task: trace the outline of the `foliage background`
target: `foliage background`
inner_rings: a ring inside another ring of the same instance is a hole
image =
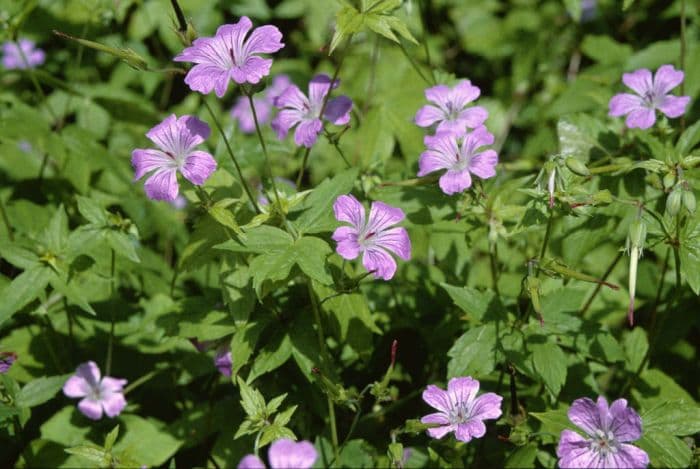
[[[640,442],[656,467],[697,465],[698,405],[698,291],[700,287],[700,228],[697,210],[676,219],[663,214],[668,191],[661,179],[684,159],[684,178],[697,196],[700,126],[700,9],[694,1],[686,2],[687,27],[682,45],[679,28],[682,1],[650,1],[600,1],[590,18],[576,1],[535,0],[407,1],[391,13],[404,22],[420,44],[394,42],[365,29],[327,55],[341,3],[314,0],[180,1],[183,10],[200,35],[212,35],[218,26],[249,14],[257,25],[271,22],[282,29],[286,46],[275,58],[273,73],[287,73],[302,89],[315,72],[331,73],[344,55],[339,92],[354,98],[353,120],[338,144],[355,169],[347,170],[332,145],[323,139],[313,149],[302,189],[314,189],[304,200],[292,198],[289,218],[313,240],[302,246],[275,245],[274,218],[255,228],[220,137],[215,131],[207,143],[221,168],[205,186],[216,206],[201,204],[193,190],[184,190],[189,205],[181,210],[148,200],[132,178],[130,152],[147,144],[144,133],[169,113],[194,114],[208,121],[201,96],[188,90],[180,74],[136,70],[117,58],[54,36],[52,30],[136,51],[153,71],[174,66],[170,59],[181,50],[170,2],[163,0],[0,0],[0,15],[6,40],[17,35],[34,39],[47,53],[47,63],[32,73],[0,71],[0,196],[13,232],[0,228],[0,351],[15,351],[20,358],[1,382],[5,398],[0,409],[0,460],[3,466],[77,466],[92,461],[64,449],[102,444],[117,422],[120,428],[113,452],[124,464],[233,466],[253,449],[255,433],[234,438],[249,413],[256,414],[254,388],[267,400],[286,394],[269,438],[288,432],[315,442],[326,464],[332,457],[326,393],[335,396],[339,439],[348,435],[358,406],[360,418],[341,454],[341,464],[354,467],[391,464],[393,441],[414,449],[407,467],[462,464],[554,467],[554,450],[570,401],[582,396],[626,397],[644,418],[645,435]],[[483,206],[474,190],[449,199],[433,184],[413,184],[425,133],[411,122],[428,85],[406,57],[411,57],[428,82],[467,78],[480,88],[500,157],[497,177],[483,183]],[[332,253],[332,199],[349,191],[403,208],[414,254],[390,283],[363,279],[358,290],[326,300],[320,309],[331,357],[325,364],[314,331],[311,295],[323,299],[342,288],[341,268],[349,278],[363,272],[358,262],[344,264]],[[459,446],[450,439],[431,442],[414,420],[429,411],[419,396],[426,385],[464,374],[476,377],[484,388],[504,395],[504,415],[482,440]],[[623,120],[606,117],[609,98],[621,89],[622,72],[679,63],[683,48],[686,94],[692,97],[679,144],[680,122],[662,123],[648,132],[623,130]],[[128,409],[114,421],[89,422],[59,390],[69,373],[87,359],[104,366],[114,320],[112,376],[148,380],[128,393]],[[636,327],[626,325],[628,257],[622,253],[638,201],[675,229],[671,242],[655,218],[645,215],[649,236],[638,270]],[[563,275],[540,275],[541,326],[522,287],[530,260],[539,257],[548,221],[552,222],[546,258],[557,258],[572,269],[621,286],[617,291]],[[235,130],[228,113],[238,91],[229,91],[223,100],[208,99],[218,113],[253,186],[265,171],[258,140]],[[585,179],[565,170],[554,211],[534,179],[552,155],[571,156],[592,167],[620,166]],[[235,373],[252,387],[219,376],[209,355],[196,352],[188,338],[231,343]],[[295,178],[302,157],[290,140],[280,142],[268,127],[266,133],[275,175]],[[398,340],[398,357],[389,383],[357,403],[357,393],[386,374],[392,342]],[[329,382],[311,372],[318,365]]]

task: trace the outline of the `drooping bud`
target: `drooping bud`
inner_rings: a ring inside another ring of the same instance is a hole
[[[578,176],[586,177],[590,176],[590,171],[585,164],[581,161],[573,157],[570,157],[565,160],[566,167],[575,174],[580,175]]]
[[[674,172],[669,172],[664,175],[662,182],[665,189],[670,190],[674,185],[676,180],[676,176]]]
[[[627,241],[627,246],[629,250],[630,259],[629,270],[629,285],[628,283],[629,296],[628,319],[631,327],[634,321],[634,308],[636,289],[637,270],[639,257],[641,257],[646,235],[646,226],[639,216],[631,223]]]
[[[548,178],[548,182],[549,204],[550,209],[554,207],[554,196],[555,188],[556,170],[555,166],[550,172]]]
[[[666,206],[666,213],[672,217],[676,216],[679,212],[681,207],[682,199],[682,190],[679,186],[675,187],[667,197]]]
[[[687,209],[689,213],[693,214],[696,209],[696,199],[694,193],[690,190],[685,190],[682,194],[682,200],[683,206]]]

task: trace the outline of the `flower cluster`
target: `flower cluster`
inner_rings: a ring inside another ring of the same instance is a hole
[[[684,78],[684,72],[676,69],[671,65],[663,65],[656,72],[653,77],[649,69],[640,69],[633,72],[623,74],[622,82],[637,94],[621,93],[612,97],[609,103],[609,115],[615,117],[626,115],[626,124],[628,128],[634,128],[647,129],[654,125],[656,118],[656,109],[671,119],[683,115],[690,100],[690,96],[675,96],[668,94],[671,90],[681,84]]]
[[[339,79],[331,82],[331,78],[324,74],[317,74],[310,82],[308,86],[308,97],[295,85],[291,85],[275,100],[274,105],[281,110],[272,122],[272,126],[280,139],[284,139],[290,130],[296,126],[294,137],[296,145],[310,148],[316,143],[317,139],[323,128],[322,118],[336,125],[344,125],[349,122],[352,105],[352,100],[348,97],[343,95],[330,99],[325,99],[331,90],[339,86]]]
[[[571,430],[562,431],[557,451],[560,468],[586,468],[590,467],[609,468],[643,468],[649,464],[649,457],[645,451],[628,443],[639,439],[642,434],[642,421],[636,411],[628,407],[625,399],[617,399],[609,407],[607,400],[602,396],[595,402],[588,398],[581,398],[574,401],[568,412],[569,419],[587,435],[585,437]]]
[[[466,443],[475,438],[482,438],[487,431],[483,421],[489,419],[497,419],[502,415],[501,407],[502,397],[494,393],[486,393],[476,397],[480,387],[480,382],[468,376],[455,378],[449,381],[446,391],[434,385],[429,385],[422,395],[423,400],[439,412],[427,415],[420,419],[422,423],[436,425],[426,431],[431,437],[439,439],[453,431],[458,440]]]
[[[114,378],[107,376],[101,377],[100,368],[92,361],[88,361],[77,368],[75,375],[69,378],[63,386],[63,391],[66,396],[72,398],[83,398],[78,404],[78,408],[88,419],[97,420],[102,418],[103,412],[109,417],[114,417],[120,414],[126,405],[126,401],[123,394],[123,387],[127,384],[127,380]]]
[[[439,85],[426,89],[425,96],[432,103],[419,109],[415,117],[416,124],[421,127],[436,126],[436,135],[424,137],[427,150],[420,155],[418,177],[442,170],[447,170],[439,179],[439,186],[444,193],[450,195],[462,192],[472,186],[472,174],[484,179],[496,176],[495,167],[498,161],[496,150],[483,148],[494,144],[494,136],[482,125],[488,117],[488,111],[483,107],[469,105],[480,96],[480,89],[467,80],[462,80],[452,88],[443,85]]]
[[[397,266],[391,254],[397,255],[404,260],[410,260],[411,254],[411,244],[406,229],[401,227],[391,227],[404,219],[405,215],[402,210],[378,201],[372,203],[368,218],[364,207],[353,195],[342,195],[337,198],[333,206],[335,216],[338,221],[349,223],[336,229],[332,236],[337,243],[337,252],[345,259],[352,260],[363,254],[362,262],[367,271],[373,273],[374,277],[389,280],[394,276]]]
[[[253,103],[258,121],[259,125],[263,125],[269,123],[271,119],[274,104],[277,98],[291,85],[291,81],[286,74],[281,74],[274,77],[270,86],[264,92],[262,97],[253,97]],[[231,110],[231,116],[238,124],[241,131],[246,134],[250,134],[255,132],[255,122],[252,108],[247,96],[240,96]]]
[[[317,452],[312,443],[307,441],[295,442],[290,439],[284,438],[275,441],[270,446],[268,453],[268,458],[271,469],[308,469],[312,467],[317,458]],[[237,469],[265,469],[266,467],[263,461],[257,456],[253,454],[248,454],[239,463]]]
[[[3,44],[2,50],[3,54],[2,63],[4,68],[9,70],[14,69],[28,69],[35,68],[41,65],[45,62],[45,52],[37,47],[34,42],[28,39],[21,39],[16,42],[8,41]]]

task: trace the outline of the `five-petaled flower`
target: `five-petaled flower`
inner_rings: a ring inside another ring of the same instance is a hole
[[[313,146],[322,130],[321,112],[326,95],[339,85],[339,80],[335,80],[331,87],[331,78],[324,74],[318,74],[308,83],[309,94],[308,99],[296,85],[291,85],[276,99],[274,104],[281,110],[272,122],[272,128],[276,131],[279,138],[284,139],[291,128],[297,126],[295,131],[294,138],[296,145],[309,148]],[[328,100],[323,111],[323,118],[336,125],[344,125],[349,122],[352,105],[352,101],[349,97],[342,95]]]
[[[421,127],[428,127],[437,123],[437,132],[450,131],[457,133],[463,133],[469,128],[479,127],[488,117],[488,111],[480,106],[468,106],[480,96],[480,89],[472,84],[469,80],[462,80],[452,88],[445,85],[438,85],[425,90],[426,99],[436,105],[426,105],[419,109],[415,117],[416,124]]]
[[[214,37],[204,37],[196,39],[191,46],[184,50],[173,59],[180,62],[192,62],[196,64],[186,75],[185,82],[193,90],[208,95],[213,89],[218,97],[223,97],[231,79],[239,84],[248,83],[255,84],[268,75],[272,64],[272,59],[265,59],[256,55],[263,53],[275,53],[285,46],[281,41],[282,34],[277,27],[270,25],[258,27],[248,34],[252,27],[252,21],[244,15],[238,23],[220,26]]]
[[[41,65],[45,62],[45,52],[35,46],[34,42],[28,39],[20,39],[18,42],[8,41],[3,44],[3,56],[2,61],[4,69],[20,69],[35,68]]]
[[[497,152],[491,149],[481,150],[482,147],[493,144],[494,136],[483,126],[479,126],[475,130],[464,135],[460,135],[452,132],[440,132],[434,136],[426,136],[424,140],[428,149],[420,155],[418,176],[423,176],[442,169],[448,170],[439,178],[439,185],[443,192],[449,195],[461,192],[468,188],[472,185],[471,173],[485,180],[496,175],[495,168],[498,161]]]
[[[66,396],[73,398],[83,398],[78,405],[78,409],[87,417],[93,420],[99,420],[104,413],[109,417],[114,417],[120,414],[126,405],[126,401],[123,394],[123,388],[128,380],[114,378],[106,376],[101,378],[101,373],[95,362],[89,361],[77,367],[75,375],[69,378],[63,386],[63,391]]]
[[[606,399],[600,395],[596,403],[589,398],[581,398],[574,401],[568,412],[569,420],[586,433],[585,437],[571,430],[562,431],[557,449],[560,468],[586,468],[590,467],[611,468],[643,468],[649,464],[649,458],[646,452],[628,443],[639,439],[642,434],[642,420],[634,409],[627,407],[626,399],[618,399],[609,406]]]
[[[672,89],[681,84],[684,78],[684,72],[676,69],[671,65],[663,65],[656,72],[653,78],[650,69],[640,69],[633,72],[623,74],[622,80],[624,84],[633,90],[637,94],[624,93],[618,94],[612,97],[609,103],[609,115],[616,117],[627,115],[626,124],[628,128],[635,128],[648,129],[656,122],[656,108],[671,119],[683,115],[690,100],[690,96],[675,96],[668,94]]]
[[[312,467],[317,458],[317,452],[312,443],[305,441],[295,442],[290,439],[284,438],[277,440],[271,444],[268,453],[268,458],[271,469],[308,469]],[[239,463],[237,469],[265,469],[266,467],[263,461],[258,457],[252,454],[247,454]]]
[[[0,373],[6,373],[11,368],[12,364],[16,361],[17,357],[16,353],[12,352],[0,352]]]
[[[439,411],[425,416],[420,421],[425,424],[437,424],[438,426],[427,429],[429,436],[439,439],[444,437],[448,432],[454,432],[457,439],[464,442],[468,442],[473,438],[479,438],[485,436],[486,428],[482,420],[499,418],[502,414],[501,407],[502,397],[494,393],[486,393],[477,397],[480,385],[479,381],[469,377],[459,377],[450,379],[446,391],[434,385],[429,385],[422,395],[424,401]]]
[[[148,178],[145,184],[145,190],[148,197],[154,200],[160,200],[173,201],[177,198],[179,190],[176,173],[181,172],[184,177],[195,185],[202,185],[216,169],[217,164],[213,157],[207,152],[194,150],[196,146],[202,143],[210,135],[210,129],[207,124],[196,117],[187,115],[178,118],[173,114],[148,131],[146,136],[157,145],[160,149],[137,149],[132,152],[132,164],[135,170],[135,180],[139,179],[147,173],[153,171],[152,175]]]
[[[273,106],[275,101],[280,94],[285,91],[287,87],[291,85],[291,81],[287,75],[279,74],[273,79],[272,83],[265,91],[262,97],[257,96],[253,97],[253,101],[259,125],[267,124],[271,120]],[[231,110],[231,115],[234,120],[238,121],[241,132],[248,134],[255,132],[255,122],[253,113],[247,96],[240,96]]]
[[[351,195],[341,195],[336,200],[333,207],[336,219],[342,222],[350,223],[350,226],[342,226],[336,229],[332,236],[337,243],[337,253],[345,259],[354,259],[363,252],[363,264],[367,271],[373,273],[375,278],[390,279],[394,276],[397,268],[396,262],[390,253],[394,253],[404,260],[410,260],[411,254],[411,244],[406,229],[402,227],[389,228],[406,218],[404,212],[399,208],[392,207],[382,202],[376,201],[372,203],[369,216],[365,216],[365,209],[361,203]]]

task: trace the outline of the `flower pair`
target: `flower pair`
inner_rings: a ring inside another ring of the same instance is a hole
[[[482,125],[488,116],[487,110],[480,106],[469,106],[480,94],[480,89],[464,79],[452,88],[442,85],[429,88],[425,91],[426,98],[433,103],[420,108],[415,117],[415,123],[421,127],[430,127],[436,124],[436,135],[426,136],[424,141],[428,149],[420,155],[418,176],[421,177],[436,171],[447,170],[439,179],[439,186],[444,193],[450,195],[464,191],[472,185],[472,174],[484,179],[495,176],[495,167],[499,159],[495,150],[483,148],[494,143],[494,136]]]

